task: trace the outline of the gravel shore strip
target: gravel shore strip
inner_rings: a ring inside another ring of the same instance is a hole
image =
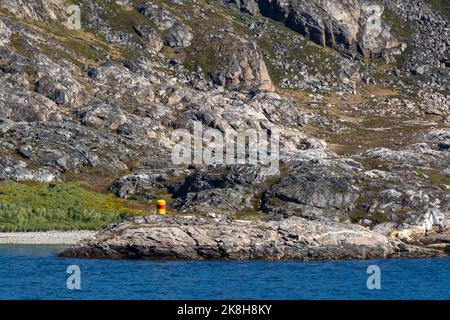
[[[24,232],[4,233],[0,233],[0,244],[74,244],[83,239],[89,238],[95,235],[97,231],[69,231],[65,232],[57,231],[51,231],[49,232]]]

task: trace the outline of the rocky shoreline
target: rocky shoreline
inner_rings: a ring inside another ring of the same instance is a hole
[[[192,217],[170,217],[153,216],[130,219],[113,225],[89,239],[83,240],[62,253],[62,257],[88,258],[169,259],[197,260],[202,259],[257,260],[326,260],[349,259],[376,259],[406,257],[411,258],[444,256],[449,252],[447,243],[450,238],[444,233],[439,237],[428,237],[427,245],[420,246],[406,243],[392,237],[383,235],[358,225],[336,223],[326,219],[308,219],[300,217],[293,217],[278,221],[261,222]]]

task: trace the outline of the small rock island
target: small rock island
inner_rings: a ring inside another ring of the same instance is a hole
[[[429,257],[445,255],[447,246],[435,245],[446,240],[442,233],[437,238],[423,237],[425,245],[420,246],[406,243],[394,238],[377,233],[358,225],[337,223],[324,219],[311,220],[300,217],[293,217],[278,221],[261,222],[192,217],[151,216],[125,220],[111,226],[90,239],[83,240],[62,253],[63,257],[92,258],[168,259],[219,259],[242,260],[254,259],[267,260],[295,259],[306,260],[355,259],[368,259],[402,257]]]

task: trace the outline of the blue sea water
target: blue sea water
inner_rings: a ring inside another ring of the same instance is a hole
[[[367,261],[338,261],[316,262],[285,261],[277,262],[251,261],[247,262],[219,261],[150,261],[128,260],[90,260],[61,258],[56,255],[65,247],[52,245],[0,245],[0,299],[196,299],[390,299],[450,299],[450,258],[373,260]],[[381,271],[381,290],[368,290],[367,285],[367,268],[371,265],[378,265]],[[71,290],[67,288],[67,280],[70,275],[65,272],[70,265],[78,265],[81,272],[81,290]]]

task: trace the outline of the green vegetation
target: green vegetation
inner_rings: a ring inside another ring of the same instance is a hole
[[[432,184],[437,185],[443,185],[450,186],[450,178],[441,174],[438,170],[432,169],[416,169],[415,171],[418,173],[423,175],[427,177]]]
[[[354,223],[358,223],[359,220],[362,219],[366,218],[371,220],[372,221],[376,224],[378,224],[390,221],[388,216],[382,213],[376,212],[369,212],[365,210],[358,208],[357,208],[353,210],[353,211],[349,216],[351,222]],[[342,217],[342,220],[339,222],[344,222],[346,217]]]
[[[38,231],[61,230],[98,230],[113,222],[126,217],[136,215],[143,215],[148,212],[142,203],[120,199],[111,194],[103,194],[90,191],[71,183],[48,184],[32,182],[21,183],[11,182],[0,182],[0,232]]]
[[[10,42],[10,46],[25,57],[30,58],[31,58],[32,54],[31,49],[29,46],[20,35],[19,33],[15,32],[11,35]]]
[[[384,14],[383,12],[383,17],[391,27],[391,31],[395,37],[399,40],[404,42],[409,43],[414,32],[415,28],[414,23],[403,19],[397,14],[393,11],[389,9],[385,9]]]
[[[412,45],[411,41],[416,29],[416,27],[413,22],[409,21],[403,19],[393,11],[387,8],[384,12],[383,17],[391,27],[391,32],[398,41],[406,43],[407,47],[400,57],[396,59],[397,61],[396,63],[399,68],[405,63],[405,60],[409,53],[415,49]]]
[[[204,17],[190,21],[184,21],[194,32],[196,35],[189,50],[184,50],[183,54],[185,55],[184,63],[188,69],[193,70],[196,66],[200,66],[207,75],[217,69],[226,65],[227,57],[231,56],[233,52],[240,44],[234,37],[225,37],[219,42],[210,39],[210,35],[213,33],[220,33],[218,30],[229,28],[233,26],[232,22],[222,15],[209,9],[204,11]]]

